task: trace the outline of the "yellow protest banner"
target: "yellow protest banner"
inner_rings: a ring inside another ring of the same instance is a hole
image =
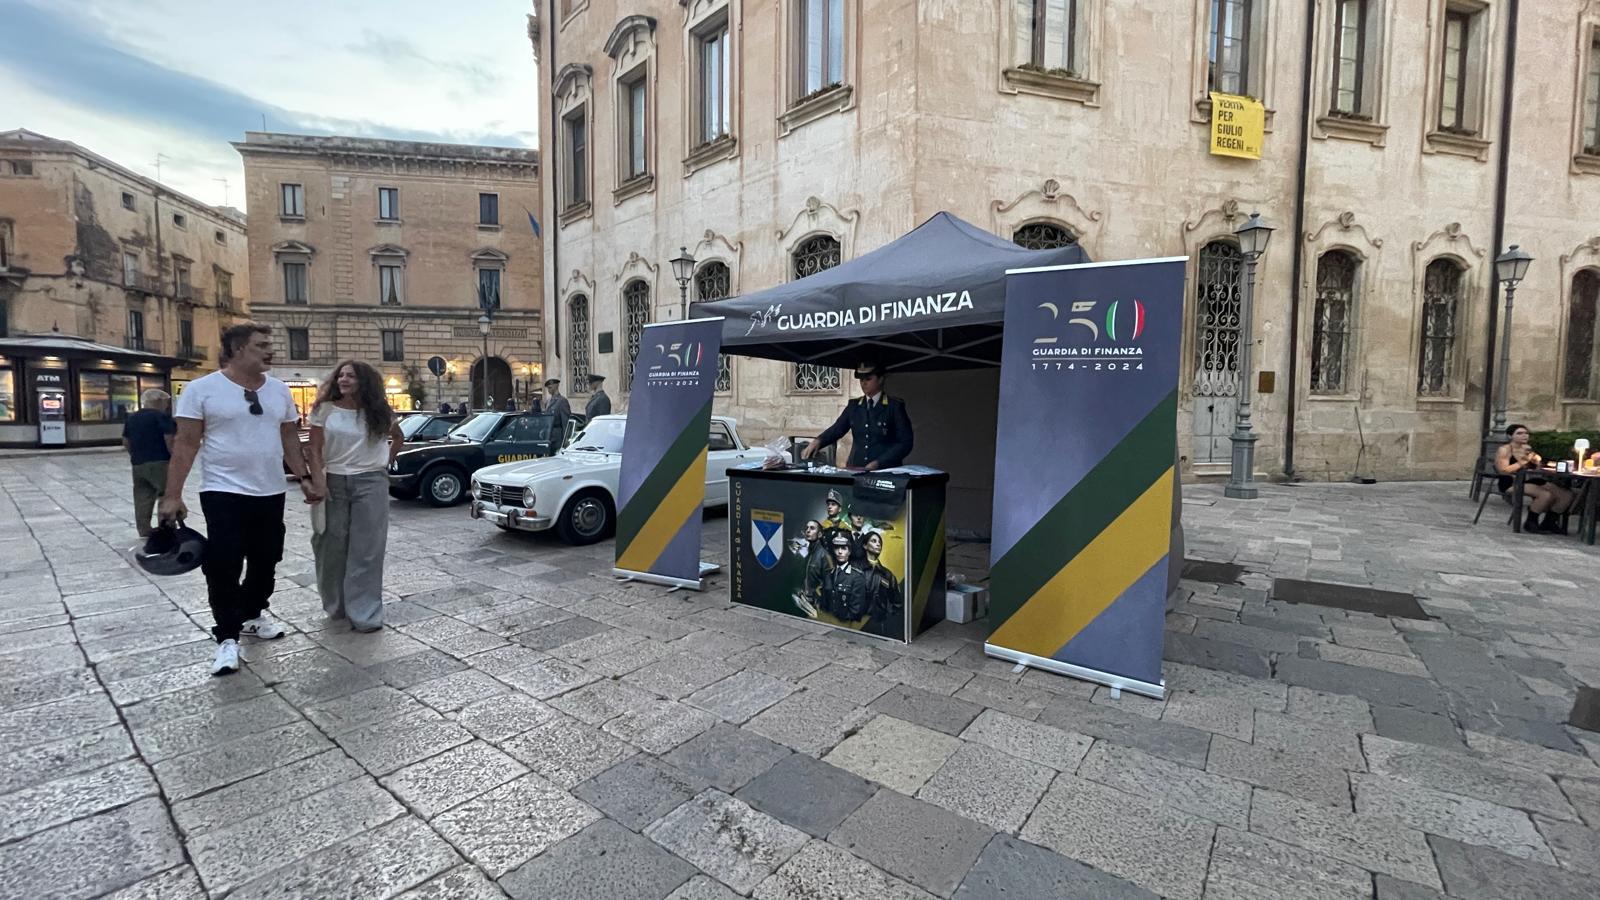
[[[1265,115],[1264,104],[1258,100],[1243,96],[1211,92],[1211,154],[1249,159],[1259,159],[1263,142]]]

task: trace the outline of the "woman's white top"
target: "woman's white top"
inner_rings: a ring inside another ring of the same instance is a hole
[[[310,416],[310,425],[323,428],[323,456],[328,474],[345,476],[384,471],[388,466],[389,444],[387,429],[381,436],[374,438],[367,429],[360,410],[343,409],[330,402],[317,407]]]

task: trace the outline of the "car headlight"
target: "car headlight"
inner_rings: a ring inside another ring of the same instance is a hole
[[[528,486],[523,489],[522,495],[523,505],[527,508],[532,509],[534,508],[536,496],[532,486]]]
[[[480,491],[480,483],[475,477],[471,481],[471,490],[472,494],[477,495]]]

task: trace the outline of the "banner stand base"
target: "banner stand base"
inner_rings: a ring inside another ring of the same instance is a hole
[[[613,567],[612,575],[624,581],[638,581],[666,586],[673,590],[685,589],[699,591],[705,590],[702,579],[720,570],[722,566],[702,560],[699,563],[699,578],[691,580],[674,578],[653,573],[632,571]]]
[[[1013,662],[1020,667],[1029,667],[1051,672],[1106,686],[1115,691],[1126,691],[1160,700],[1166,699],[1165,680],[1158,684],[1153,684],[1078,666],[1058,660],[1037,656],[986,643],[984,647],[985,655]]]

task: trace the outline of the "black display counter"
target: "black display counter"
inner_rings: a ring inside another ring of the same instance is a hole
[[[754,465],[729,469],[730,600],[904,643],[944,618],[946,548],[945,531],[946,472],[918,466],[868,473],[794,467],[771,470]]]

